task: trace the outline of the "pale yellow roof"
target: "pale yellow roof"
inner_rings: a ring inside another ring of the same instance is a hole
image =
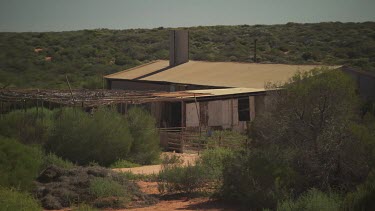
[[[223,89],[213,89],[195,90],[187,90],[184,92],[191,93],[200,94],[200,95],[196,97],[204,97],[205,93],[208,96],[221,96],[226,95],[241,94],[248,93],[263,92],[267,90],[264,88],[225,88]]]
[[[275,64],[242,63],[234,62],[217,62],[191,61],[168,69],[169,62],[165,60],[159,60],[154,62],[127,70],[106,76],[105,78],[112,79],[118,79],[139,80],[191,84],[214,86],[231,87],[258,88],[264,88],[265,83],[270,82],[285,82],[290,78],[298,71],[304,72],[320,66],[318,65],[297,65]]]
[[[145,75],[160,70],[169,66],[169,61],[165,60],[156,60],[158,61],[153,61],[139,66],[122,71],[113,74],[107,75],[106,74],[105,78],[120,79],[135,79],[137,78]]]
[[[221,96],[239,94],[262,92],[266,91],[267,90],[263,88],[259,89],[251,88],[225,88],[223,89],[214,89],[194,90],[187,90],[183,91],[169,92],[155,93],[152,95],[159,97],[168,97],[182,99],[207,97],[214,96]]]

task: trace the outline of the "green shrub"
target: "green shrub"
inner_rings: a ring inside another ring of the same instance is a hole
[[[215,149],[210,149],[206,150],[201,154],[200,159],[198,162],[202,165],[203,165],[206,170],[206,173],[209,178],[215,180],[220,180],[222,179],[222,175],[224,168],[224,162],[230,158],[232,155],[233,157],[233,153],[231,150],[223,148],[213,148]]]
[[[43,155],[41,150],[37,148],[24,145],[12,139],[5,138],[0,136],[0,186],[11,187],[19,188],[23,190],[30,190],[33,185],[33,180],[38,176],[41,166],[43,162]]]
[[[302,195],[296,200],[295,201],[291,200],[286,200],[280,203],[278,206],[277,210],[280,211],[298,211],[302,210],[307,211],[336,211],[340,210],[340,201],[339,197],[333,194],[327,194],[323,192],[319,191],[315,189],[312,189]]]
[[[49,166],[50,165],[55,165],[62,168],[69,169],[74,167],[75,165],[69,161],[61,158],[52,153],[48,153],[48,154],[44,156],[43,161],[42,169],[43,167],[43,169]]]
[[[103,178],[94,178],[90,183],[89,191],[91,195],[95,196],[96,198],[111,197],[122,197],[127,196],[127,194],[123,186],[118,183],[115,181],[109,179]]]
[[[16,191],[15,189],[10,189],[2,187],[0,187],[0,211],[17,211],[15,210],[24,211],[41,211],[42,209],[38,201],[35,200],[30,194]]]
[[[186,193],[190,194],[198,191],[205,187],[206,182],[207,184],[206,172],[205,168],[201,165],[192,165],[188,164],[187,166],[179,166],[173,165],[169,167],[164,168],[160,171],[158,179],[159,180],[158,184],[158,188],[159,192],[163,193],[167,192],[168,193]]]
[[[48,152],[52,152],[63,158],[82,165],[86,165],[92,162],[96,162],[101,165],[108,166],[118,160],[127,158],[133,140],[129,130],[127,121],[117,112],[106,109],[100,109],[92,115],[79,110],[65,109],[56,115],[56,119],[53,132],[46,145],[46,149]]]
[[[210,148],[215,148],[217,147],[235,149],[240,149],[244,147],[248,138],[244,135],[234,131],[224,130],[222,131],[213,131],[211,136],[207,138],[207,147]]]
[[[252,209],[256,210],[266,208],[272,209],[276,208],[278,200],[282,199],[287,195],[290,188],[294,186],[299,180],[295,172],[289,166],[286,158],[282,156],[285,152],[280,152],[276,149],[269,149],[265,150],[253,149],[255,150],[237,152],[234,156],[230,157],[224,164],[223,179],[223,184],[220,193],[223,199],[240,203]]]
[[[85,204],[80,204],[77,206],[73,207],[72,211],[98,211],[98,209],[94,208],[89,205]]]
[[[154,174],[135,174],[129,171],[127,173],[126,171],[124,172],[119,173],[119,175],[127,180],[138,180],[155,182],[158,181],[158,175],[153,173]]]
[[[123,207],[130,202],[131,198],[131,194],[127,192],[127,191],[124,186],[113,180],[106,178],[95,178],[90,182],[89,191],[90,195],[93,195],[96,199],[94,203],[96,207],[106,207],[119,208]]]
[[[183,163],[183,161],[180,156],[179,156],[175,154],[167,155],[169,154],[164,154],[161,159],[161,162],[162,166],[178,165],[182,165]]]
[[[366,181],[362,184],[358,186],[356,191],[351,193],[348,193],[344,201],[344,206],[345,210],[374,210],[375,208],[375,171],[372,171],[369,175]]]
[[[4,115],[4,117],[0,119],[0,134],[7,137],[16,139],[26,144],[43,144],[48,140],[49,130],[52,124],[52,112],[47,109],[43,109],[43,113],[39,107],[39,109],[33,108],[34,109],[22,110],[16,110]]]
[[[135,163],[144,164],[152,164],[158,161],[160,156],[161,151],[160,146],[160,141],[157,129],[155,125],[155,120],[149,113],[142,109],[137,107],[134,107],[129,110],[129,113],[127,117],[131,134],[134,140],[132,145],[130,151],[129,159]]]
[[[133,163],[129,161],[121,159],[110,165],[110,168],[129,168],[138,167],[141,165],[134,163]]]

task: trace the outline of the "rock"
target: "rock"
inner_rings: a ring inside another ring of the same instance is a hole
[[[38,182],[42,183],[46,183],[54,181],[61,176],[64,175],[65,171],[65,170],[54,165],[50,165],[52,166],[47,167],[40,175],[37,179]]]
[[[135,183],[130,181],[125,177],[108,169],[100,167],[78,167],[68,170],[54,166],[50,166],[42,172],[35,183],[36,187],[33,194],[42,202],[42,206],[46,209],[61,209],[65,207],[70,207],[72,203],[87,203],[102,208],[106,207],[119,208],[123,206],[133,199],[131,204],[137,206],[143,206],[147,204],[152,204],[157,200],[154,198],[143,193]],[[112,197],[98,198],[90,193],[90,185],[92,180],[97,178],[105,178],[117,182],[126,190],[127,196],[125,197]]]

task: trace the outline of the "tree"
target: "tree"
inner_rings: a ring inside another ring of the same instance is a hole
[[[282,148],[294,151],[295,155],[293,165],[296,170],[305,176],[308,186],[317,187],[322,189],[335,188],[346,189],[351,188],[359,181],[363,179],[368,172],[363,155],[363,148],[359,140],[350,133],[350,127],[356,115],[355,111],[358,107],[358,101],[353,83],[350,78],[340,71],[323,68],[297,74],[281,89],[270,91],[269,97],[270,102],[264,115],[259,116],[254,123],[254,137],[260,145],[277,145]],[[274,84],[269,88],[275,88]]]

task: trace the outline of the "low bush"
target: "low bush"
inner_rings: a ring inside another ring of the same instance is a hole
[[[183,163],[183,161],[180,156],[179,156],[175,154],[164,154],[161,159],[161,162],[162,166],[180,165],[184,164]]]
[[[129,168],[138,167],[141,165],[125,160],[121,159],[119,160],[114,163],[110,165],[110,168]]]
[[[89,191],[91,195],[95,196],[96,198],[115,197],[123,197],[127,196],[127,194],[124,188],[120,184],[115,181],[104,178],[94,178],[90,183]]]
[[[289,193],[290,189],[300,180],[295,172],[287,165],[287,159],[283,157],[285,152],[280,152],[276,149],[270,149],[264,150],[255,149],[250,151],[242,151],[238,152],[224,163],[223,179],[223,183],[220,194],[223,199],[233,202],[237,202],[254,210],[269,208],[267,209],[275,209],[277,205],[278,200],[285,198]]]
[[[74,167],[75,165],[71,162],[67,160],[65,160],[59,157],[52,153],[49,153],[44,156],[43,161],[42,169],[44,169],[51,165],[54,165],[62,168],[69,169]]]
[[[38,211],[42,210],[42,208],[37,200],[34,199],[30,194],[22,192],[16,191],[15,189],[11,189],[2,187],[0,187],[0,211],[14,211],[18,210],[23,211]]]
[[[220,185],[222,181],[222,174],[224,166],[223,162],[233,155],[231,150],[222,148],[215,148],[213,149],[209,149],[204,151],[200,158],[196,161],[195,165],[188,163],[187,166],[182,166],[183,163],[180,157],[176,155],[165,155],[162,159],[162,170],[159,174],[158,179],[159,181],[158,188],[161,193],[187,193],[189,194],[199,192],[210,192],[217,189]]]
[[[277,210],[280,211],[298,211],[302,210],[307,211],[336,211],[340,210],[340,199],[337,195],[333,194],[327,194],[323,192],[319,191],[315,189],[312,189],[307,192],[303,194],[296,200],[286,200],[280,203],[278,206]],[[356,210],[358,209],[353,209]]]
[[[73,207],[72,211],[98,211],[98,209],[92,207],[92,206],[85,204],[80,204],[78,205],[74,207]]]
[[[206,175],[212,180],[222,180],[222,175],[224,168],[224,162],[229,159],[233,155],[233,151],[223,148],[213,148],[215,149],[210,149],[206,150],[202,153],[200,158],[197,162],[202,165],[206,170]]]
[[[154,174],[135,174],[129,171],[130,172],[122,172],[118,174],[122,175],[120,176],[128,180],[132,181],[137,180],[146,181],[157,182],[158,180],[158,175],[153,173]]]
[[[57,114],[53,132],[46,145],[46,149],[48,152],[52,152],[63,158],[82,165],[86,165],[92,162],[96,162],[101,165],[108,166],[118,160],[128,158],[128,154],[133,140],[129,130],[128,123],[119,113],[106,109],[100,109],[92,115],[79,110],[65,109],[62,112]]]
[[[158,133],[156,126],[155,120],[149,113],[142,109],[137,107],[134,107],[129,110],[127,117],[129,124],[130,132],[134,140],[132,145],[130,151],[129,157],[130,161],[141,164],[151,164],[156,163],[159,159],[161,151],[160,146],[160,141]]]
[[[43,113],[41,109],[32,108],[34,109],[22,110],[16,110],[4,115],[2,119],[0,119],[0,134],[6,137],[14,138],[26,144],[43,144],[47,141],[49,134],[50,128],[52,124],[52,111],[47,109],[43,109]]]
[[[163,168],[159,174],[158,181],[158,188],[159,192],[164,193],[186,193],[190,194],[194,192],[197,192],[203,188],[207,182],[206,173],[206,169],[201,165],[192,165],[188,164],[187,166],[179,166],[173,165],[169,167]]]
[[[369,175],[366,181],[362,184],[358,186],[356,191],[347,194],[347,195],[344,201],[344,206],[345,210],[375,210],[375,171],[372,171]]]
[[[14,187],[23,190],[30,190],[33,186],[33,180],[37,177],[40,172],[40,168],[43,162],[43,155],[42,151],[38,148],[24,145],[20,143],[13,139],[5,138],[0,136],[0,186],[10,187]]]
[[[244,147],[248,138],[247,136],[234,131],[224,130],[222,131],[211,131],[209,135],[206,140],[208,149],[209,148],[215,148],[217,147],[235,149],[240,149]]]

